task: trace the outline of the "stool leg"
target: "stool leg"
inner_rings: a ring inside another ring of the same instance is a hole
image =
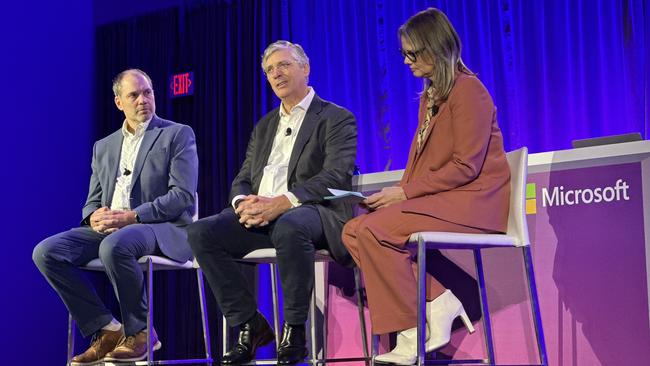
[[[475,264],[477,273],[477,277],[479,285],[479,293],[481,304],[481,309],[483,317],[485,343],[486,343],[487,360],[490,365],[495,363],[494,355],[493,338],[490,315],[487,298],[487,294],[482,260],[480,249],[474,249]]]
[[[424,365],[425,355],[426,320],[425,316],[426,298],[425,286],[426,278],[425,280],[426,268],[426,244],[420,235],[418,238],[418,250],[417,259],[418,275],[417,282],[418,286],[417,297],[417,317],[418,321],[417,326],[417,365],[420,366]]]
[[[225,316],[222,315],[222,355],[226,353],[228,351],[229,345],[229,331],[227,323]]]
[[[270,269],[272,292],[273,314],[273,322],[275,334],[276,348],[279,347],[281,334],[281,330],[279,318],[278,291],[277,279],[276,264],[274,263],[270,263]]]
[[[363,293],[361,284],[360,271],[358,267],[355,267],[354,270],[355,288],[357,297],[357,301],[358,313],[360,324],[361,338],[363,349],[363,354],[366,359],[366,364],[370,360],[370,356],[368,347],[367,330],[366,326],[365,317],[363,297]]]
[[[147,263],[147,285],[148,289],[147,314],[147,350],[148,348],[147,357],[147,365],[153,365],[153,345],[151,344],[151,340],[153,325],[153,263],[151,258],[148,258]]]
[[[371,361],[377,353],[379,348],[380,339],[379,335],[372,335],[372,338],[371,351],[372,354]]]
[[[311,365],[318,365],[318,355],[316,335],[316,324],[317,320],[316,311],[316,297],[315,284],[312,289],[312,297],[310,307],[310,324],[311,346]],[[315,262],[312,268],[313,274],[313,278],[315,278]]]
[[[208,322],[206,306],[205,292],[202,271],[199,267],[196,271],[198,287],[200,306],[202,324],[203,332],[203,338],[205,350],[205,356],[206,360],[211,360],[211,350],[209,329]]]
[[[541,318],[539,302],[534,274],[533,263],[530,246],[526,246],[522,248],[523,252],[524,260],[528,282],[529,293],[531,305],[531,310],[534,322],[536,338],[539,352],[540,364],[544,366],[548,365],[544,335]]]
[[[74,356],[75,338],[75,332],[76,324],[71,315],[72,314],[69,314],[68,323],[68,337],[67,360],[67,365],[70,365],[72,357]]]
[[[320,332],[322,337],[322,347],[321,345],[322,354],[321,358],[325,361],[328,357],[327,348],[328,350],[328,335],[329,313],[328,301],[329,299],[329,276],[328,278],[329,270],[329,262],[321,262],[323,267],[323,308],[323,316],[322,331]]]

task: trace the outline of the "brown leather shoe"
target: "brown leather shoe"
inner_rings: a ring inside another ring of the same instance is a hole
[[[130,362],[142,360],[147,357],[147,334],[145,330],[142,330],[134,335],[123,337],[120,342],[115,348],[105,356],[104,360],[109,361]],[[161,344],[154,329],[152,329],[151,340],[154,351],[161,349]]]
[[[123,328],[117,331],[101,330],[93,336],[90,347],[84,353],[74,356],[71,360],[71,366],[77,366],[92,365],[100,362],[104,359],[105,355],[114,349],[123,336]]]

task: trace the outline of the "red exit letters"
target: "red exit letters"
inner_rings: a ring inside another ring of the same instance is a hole
[[[193,72],[184,72],[186,73],[175,74],[170,77],[170,94],[171,98],[188,95],[193,95]]]

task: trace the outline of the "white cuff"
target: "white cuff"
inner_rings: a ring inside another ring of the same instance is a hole
[[[231,207],[232,205],[233,209],[236,209],[235,203],[239,200],[243,199],[247,196],[245,195],[238,195],[234,197],[231,202]]]
[[[297,207],[301,206],[301,203],[295,195],[291,192],[285,192],[284,194],[288,199],[292,205],[293,207]]]

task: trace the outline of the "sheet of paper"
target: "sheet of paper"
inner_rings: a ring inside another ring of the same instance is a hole
[[[362,193],[353,191],[339,190],[338,189],[328,188],[328,189],[332,195],[324,197],[324,199],[329,200],[342,200],[354,204],[358,203],[366,199],[366,197]]]

